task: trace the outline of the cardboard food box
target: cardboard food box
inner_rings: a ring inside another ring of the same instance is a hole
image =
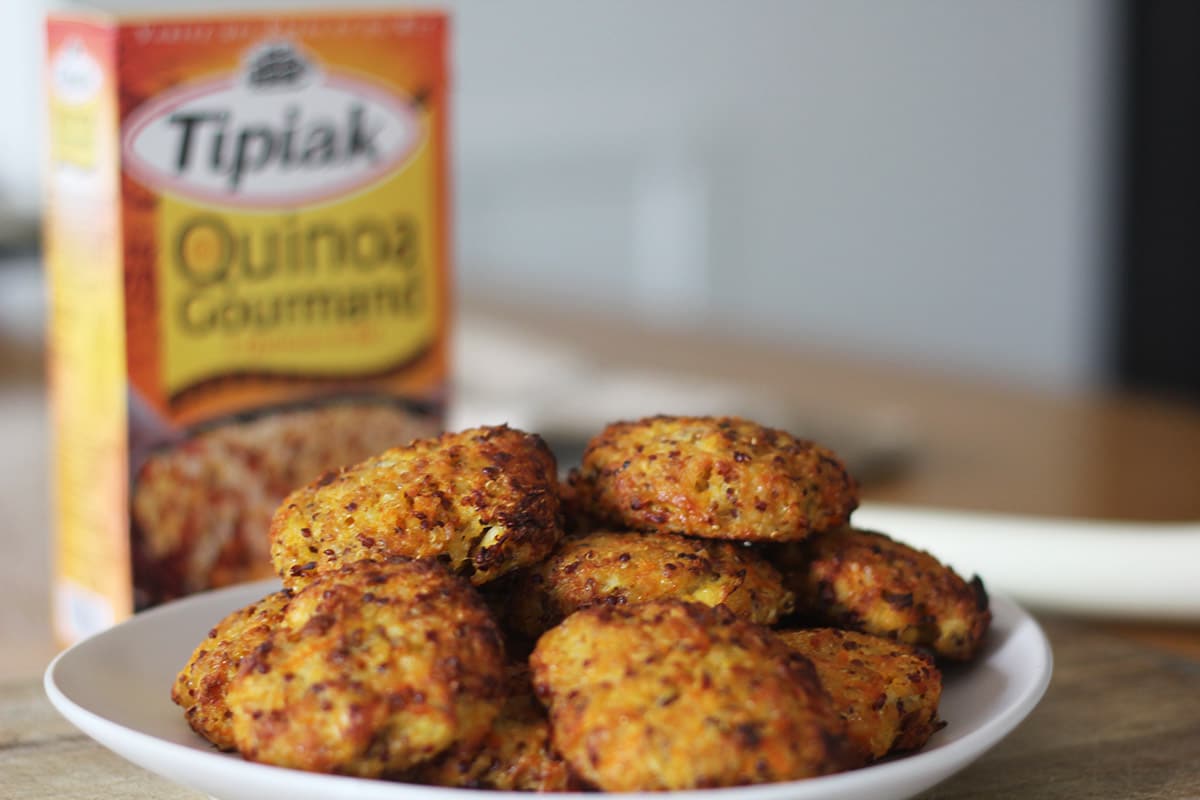
[[[101,13],[50,17],[47,30],[48,153],[45,246],[51,296],[50,367],[55,458],[56,553],[55,622],[59,637],[68,642],[117,621],[134,610],[204,589],[271,575],[266,528],[285,493],[336,467],[440,428],[446,397],[450,273],[447,153],[447,19],[443,13],[388,11],[194,17],[119,17]]]

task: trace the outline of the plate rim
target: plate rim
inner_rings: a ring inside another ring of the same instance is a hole
[[[280,793],[299,780],[331,797],[352,795],[365,800],[395,800],[399,798],[447,800],[467,792],[511,800],[528,797],[530,793],[434,786],[307,772],[237,759],[216,750],[208,751],[171,741],[96,713],[58,686],[57,674],[85,648],[123,628],[153,624],[159,617],[179,615],[190,606],[216,602],[215,597],[249,595],[261,587],[263,595],[279,587],[277,580],[271,579],[196,594],[135,614],[119,624],[85,638],[58,654],[48,665],[43,676],[43,688],[52,705],[65,718],[96,742],[128,761],[180,785],[202,791],[206,790],[178,777],[187,769],[171,769],[172,764],[194,764],[193,769],[219,765],[221,772],[248,787],[257,786]],[[1019,694],[994,716],[985,719],[975,729],[937,749],[921,751],[854,770],[803,780],[707,789],[680,790],[669,793],[680,800],[707,800],[736,796],[741,800],[780,800],[848,789],[911,783],[922,792],[962,770],[999,743],[1031,714],[1047,691],[1053,672],[1053,651],[1042,627],[1030,613],[1003,594],[990,593],[994,615],[1011,618],[1011,633],[1027,627],[1037,646],[1038,659]],[[632,800],[654,800],[662,797],[662,792],[628,792],[621,795]],[[566,800],[594,799],[596,792],[555,792]],[[937,778],[923,782],[923,776],[935,774]],[[127,752],[131,747],[138,751],[137,758]],[[115,746],[110,738],[121,740]]]

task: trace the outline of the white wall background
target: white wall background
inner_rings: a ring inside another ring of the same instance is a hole
[[[608,306],[661,319],[703,320],[750,335],[771,336],[1056,387],[1086,386],[1102,379],[1114,58],[1110,45],[1115,6],[1108,0],[793,0],[502,0],[457,0],[455,19],[457,244],[460,282],[543,302]],[[36,208],[39,91],[40,17],[47,0],[7,0],[0,29],[0,94],[6,118],[0,144],[0,204]],[[245,3],[212,0],[204,8],[243,8]],[[125,2],[140,9],[165,3]]]

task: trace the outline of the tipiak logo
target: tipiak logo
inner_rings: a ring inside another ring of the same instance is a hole
[[[130,114],[123,127],[123,153],[128,171],[147,185],[205,203],[260,207],[284,207],[330,199],[369,185],[400,166],[421,142],[423,130],[409,100],[381,87],[347,75],[319,69],[290,42],[268,42],[251,51],[240,74],[181,87],[151,100]]]

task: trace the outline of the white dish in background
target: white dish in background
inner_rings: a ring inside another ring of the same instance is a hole
[[[270,581],[207,593],[151,610],[82,642],[59,655],[46,670],[44,682],[48,698],[69,721],[103,745],[136,764],[176,782],[224,800],[471,800],[508,794],[511,800],[529,795],[449,789],[308,773],[246,762],[236,755],[218,753],[187,727],[181,710],[168,699],[173,677],[218,619],[278,588]],[[940,714],[949,723],[923,751],[851,772],[803,781],[724,789],[673,793],[682,800],[787,800],[852,798],[882,800],[911,797],[965,767],[997,743],[1031,712],[1048,686],[1053,660],[1047,639],[1033,619],[1010,600],[993,597],[994,624],[981,658],[967,668],[956,668],[947,675]],[[641,800],[661,800],[662,794],[623,795]],[[579,794],[580,800],[597,796]]]
[[[854,513],[854,526],[883,532],[908,544],[929,551],[966,577],[978,572],[988,590],[1006,594],[1031,607],[1098,616],[1200,622],[1200,522],[1130,522],[1024,516],[867,503]]]

